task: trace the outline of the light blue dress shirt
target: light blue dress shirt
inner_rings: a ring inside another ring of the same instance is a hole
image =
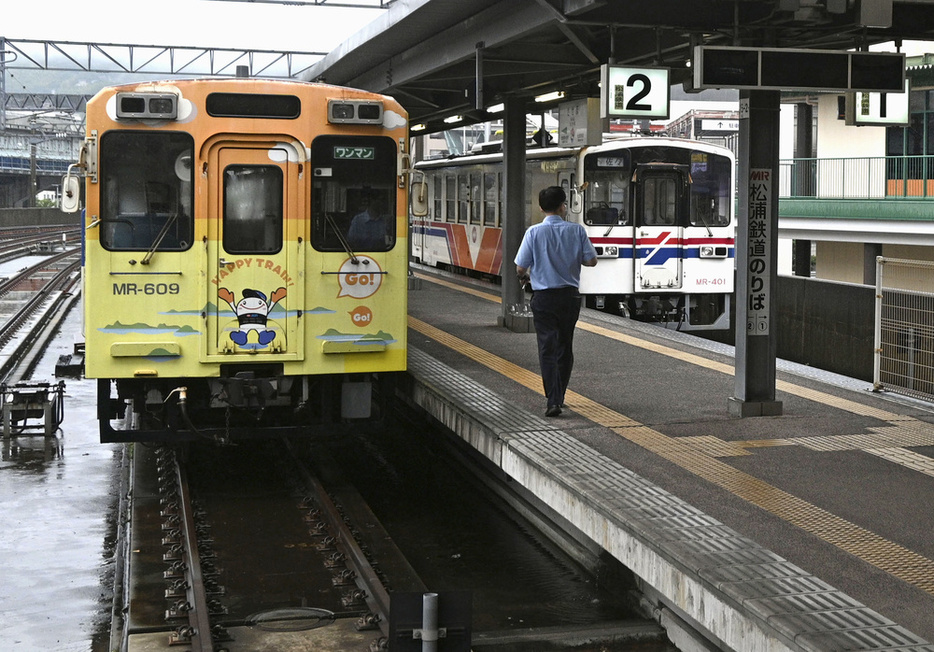
[[[582,225],[566,221],[557,215],[547,215],[542,223],[533,225],[526,231],[517,253],[515,262],[517,266],[529,269],[532,290],[553,289],[565,287],[579,288],[581,264],[585,261],[597,258],[597,254]]]

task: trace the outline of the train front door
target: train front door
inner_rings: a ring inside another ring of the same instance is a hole
[[[304,282],[301,244],[306,238],[303,229],[304,202],[299,173],[304,152],[288,143],[256,142],[218,142],[209,150],[208,168],[210,225],[207,245],[208,267],[208,355],[270,355],[277,360],[301,358],[302,348],[300,321]]]
[[[635,214],[635,254],[634,258],[636,291],[677,289],[682,287],[682,222],[679,217],[683,209],[686,184],[682,171],[666,166],[661,168],[641,167],[636,171]]]

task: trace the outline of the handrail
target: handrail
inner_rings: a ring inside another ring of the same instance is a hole
[[[861,199],[886,200],[890,199],[934,197],[934,155],[906,155],[900,156],[781,159],[779,163],[779,197],[784,198]]]

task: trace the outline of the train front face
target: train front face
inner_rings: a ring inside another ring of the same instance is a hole
[[[407,294],[406,191],[400,175],[399,151],[406,141],[406,113],[391,98],[333,86],[240,79],[150,83],[105,89],[87,105],[85,310],[86,376],[99,379],[98,412],[102,441],[217,439],[328,431],[381,418],[379,397],[386,397],[395,372],[405,371]]]

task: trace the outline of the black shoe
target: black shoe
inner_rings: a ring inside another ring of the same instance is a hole
[[[559,406],[549,406],[546,411],[545,414],[546,417],[554,417],[558,416],[563,412]]]

